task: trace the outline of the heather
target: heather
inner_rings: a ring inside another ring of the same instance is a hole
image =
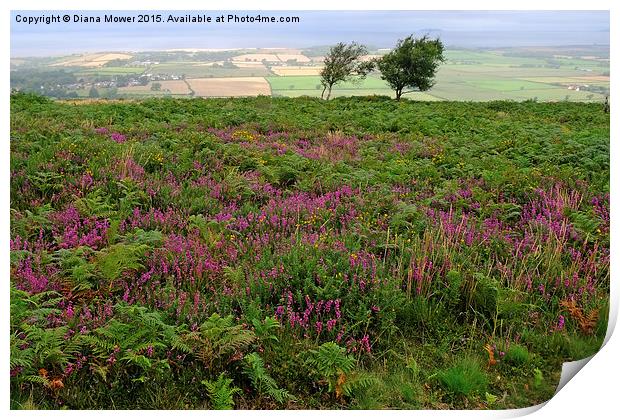
[[[516,102],[460,103],[395,102],[383,97],[339,98],[328,102],[307,98],[273,98],[118,101],[71,104],[15,93],[11,98],[11,286],[11,403],[13,408],[130,409],[325,409],[346,408],[473,409],[526,407],[550,399],[557,385],[562,362],[592,356],[600,347],[606,331],[609,293],[609,117],[597,104]]]

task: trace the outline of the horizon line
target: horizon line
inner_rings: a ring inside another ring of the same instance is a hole
[[[11,55],[9,59],[20,59],[50,57],[62,57],[76,55],[106,53],[131,53],[154,52],[216,52],[246,50],[265,50],[288,49],[294,49],[301,50],[311,48],[329,47],[334,44],[323,44],[319,45],[313,45],[302,47],[242,47],[220,48],[183,48],[151,49],[135,49],[121,50],[117,49],[103,50],[83,50],[78,52],[44,55],[25,55],[15,56]],[[538,45],[522,45],[500,46],[479,46],[473,47],[450,45],[446,45],[445,50],[497,50],[515,48],[556,48],[597,46],[610,48],[611,43],[604,44],[600,43],[591,43],[589,44],[560,44]],[[389,50],[392,48],[377,47],[376,50]]]

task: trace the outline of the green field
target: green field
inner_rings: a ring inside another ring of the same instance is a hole
[[[511,57],[502,55],[494,52],[484,51],[458,50],[447,50],[444,56],[447,62],[457,64],[462,62],[475,64],[499,66],[505,66],[527,64],[537,64],[539,60],[535,58],[517,57]]]
[[[275,76],[266,78],[270,84],[274,96],[283,96],[292,97],[305,96],[320,97],[323,89],[321,85],[319,76]],[[394,96],[393,92],[385,82],[376,76],[371,76],[358,82],[353,82],[341,83],[335,86],[332,92],[332,97],[343,96],[356,96],[381,95]]]
[[[311,89],[322,90],[319,76],[276,76],[272,77],[268,77],[267,79],[273,90],[286,90]],[[362,89],[366,90],[370,89],[383,90],[389,90],[389,86],[382,80],[378,77],[374,76],[370,76],[358,83],[350,82],[337,84],[334,88],[336,90],[343,90]]]
[[[550,89],[554,89],[554,86],[546,84],[520,80],[500,79],[491,79],[487,80],[473,81],[469,82],[473,87],[502,91],[514,91],[531,90]]]
[[[534,99],[542,101],[604,101],[604,95],[598,92],[568,90],[568,85],[577,84],[609,88],[609,79],[601,76],[608,73],[609,67],[608,63],[593,60],[573,59],[553,59],[552,64],[557,67],[550,67],[550,59],[538,57],[524,57],[508,56],[495,51],[450,50],[445,53],[446,60],[437,73],[435,86],[427,92],[407,94],[406,98],[418,100],[454,100],[475,101],[504,100],[520,100]],[[320,96],[322,89],[319,76],[273,76],[267,78],[272,88],[274,96]],[[373,74],[358,84],[344,83],[335,85],[332,96],[357,95],[382,95],[395,96],[388,86],[377,74]],[[598,75],[602,80],[587,80]]]

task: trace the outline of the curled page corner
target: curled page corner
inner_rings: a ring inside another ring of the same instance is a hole
[[[602,344],[598,351],[591,356],[583,359],[563,363],[562,370],[559,383],[554,394],[555,395],[600,351],[605,347],[612,335],[615,328],[618,315],[618,309],[617,305],[613,305],[610,309],[606,334]]]
[[[559,383],[554,393],[554,397],[594,356],[595,355],[582,359],[563,363],[562,370]],[[503,413],[499,414],[498,418],[514,418],[527,416],[543,408],[553,397],[552,398],[537,405],[504,411]]]
[[[517,418],[526,416],[531,414],[537,411],[546,405],[548,401],[532,406],[515,409],[506,410],[497,416],[499,418]],[[494,413],[498,413],[497,411]]]
[[[574,361],[568,362],[563,363],[562,370],[559,383],[554,394],[555,396],[594,356],[593,354],[592,356],[582,359]]]
[[[555,395],[590,361],[598,352],[602,351],[605,346],[608,342],[615,329],[616,323],[618,316],[618,309],[615,304],[610,310],[608,320],[607,332],[602,344],[598,351],[593,355],[583,359],[563,363],[562,370],[559,383],[554,394]]]
[[[615,328],[619,313],[618,304],[612,304],[609,310],[608,318],[608,322],[606,334],[602,345],[600,351],[608,342],[615,329]]]

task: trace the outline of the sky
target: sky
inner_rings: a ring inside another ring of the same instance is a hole
[[[62,55],[78,53],[109,51],[138,51],[176,49],[210,49],[278,47],[299,48],[354,41],[378,48],[390,48],[400,39],[410,34],[438,36],[448,47],[476,48],[493,47],[584,45],[610,45],[609,11],[338,11],[234,11],[159,11],[149,10],[143,12],[111,11],[11,11],[11,57]],[[198,15],[215,16],[233,14],[240,16],[298,16],[300,23],[167,23],[105,23],[102,15],[135,16],[142,14],[162,14],[164,22],[170,14],[175,16]],[[69,15],[70,22],[28,24],[17,20],[18,14],[22,18],[61,15]],[[101,17],[102,23],[88,23],[74,22],[74,15]]]

